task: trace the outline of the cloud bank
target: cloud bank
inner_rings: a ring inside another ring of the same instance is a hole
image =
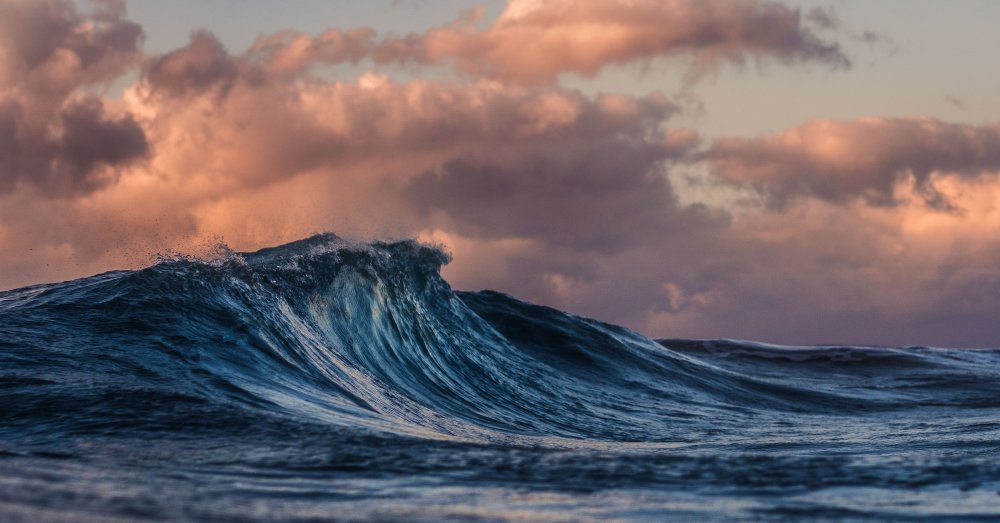
[[[195,32],[185,46],[160,55],[142,52],[140,27],[126,19],[123,3],[100,2],[83,14],[69,1],[0,1],[0,248],[0,288],[149,263],[152,254],[170,249],[198,252],[221,238],[236,249],[253,249],[328,229],[351,236],[411,236],[445,244],[455,257],[444,274],[456,288],[496,288],[523,298],[616,322],[659,336],[741,337],[786,342],[989,344],[1000,333],[989,316],[1000,295],[997,174],[1000,151],[996,125],[962,125],[924,118],[867,118],[850,121],[817,120],[774,135],[707,140],[674,122],[680,106],[665,95],[584,94],[559,83],[563,74],[593,75],[605,68],[667,58],[702,71],[747,60],[840,68],[850,63],[836,42],[819,39],[808,24],[835,32],[837,24],[774,2],[709,1],[510,2],[499,18],[488,22],[475,12],[423,33],[384,36],[365,28],[332,28],[316,36],[287,31],[261,37],[248,50],[228,50],[210,31]],[[677,172],[705,168],[703,181],[755,196],[760,203],[733,205],[685,199],[678,195]],[[322,67],[343,64],[365,72],[349,77],[322,74]],[[113,82],[128,82],[121,97],[105,94]],[[405,80],[389,77],[401,65]],[[421,79],[424,65],[436,71]]]

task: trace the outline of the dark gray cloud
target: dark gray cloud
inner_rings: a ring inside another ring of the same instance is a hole
[[[4,52],[0,76],[0,168],[0,191],[10,191],[23,185],[51,196],[65,196],[91,191],[115,179],[115,167],[132,162],[146,154],[149,146],[143,131],[131,115],[112,114],[99,97],[81,93],[83,88],[108,84],[139,60],[142,31],[138,25],[123,18],[123,10],[111,3],[100,4],[94,18],[83,17],[71,2],[52,0],[8,0],[0,4],[0,48]]]
[[[66,171],[56,173],[60,179],[68,180],[74,190],[95,189],[106,180],[94,179],[92,175],[100,165],[111,166],[126,163],[146,155],[149,147],[143,130],[129,114],[117,119],[106,116],[102,102],[96,98],[87,98],[70,105],[61,113],[62,133],[51,152],[57,166],[65,166]]]
[[[20,185],[26,185],[52,196],[66,196],[90,192],[114,180],[116,176],[110,168],[130,163],[145,156],[150,148],[143,130],[129,114],[118,118],[107,115],[102,101],[94,96],[66,103],[54,116],[59,133],[51,134],[35,128],[22,106],[10,100],[0,107],[0,191],[10,191]]]
[[[632,246],[656,235],[673,235],[677,230],[700,226],[706,217],[681,208],[667,179],[665,162],[671,158],[667,146],[638,139],[625,140],[610,138],[585,144],[579,148],[540,147],[545,151],[518,155],[501,161],[472,158],[458,158],[413,180],[406,193],[406,199],[428,214],[441,211],[449,215],[456,233],[483,238],[519,237],[540,240],[548,244],[606,253]]]

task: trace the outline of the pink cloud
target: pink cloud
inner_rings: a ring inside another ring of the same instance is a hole
[[[451,23],[419,34],[377,36],[371,29],[329,30],[316,37],[287,32],[261,38],[244,57],[262,64],[271,72],[303,70],[313,63],[357,63],[367,57],[380,64],[404,63],[445,64],[474,77],[487,77],[504,81],[529,84],[551,82],[567,72],[592,77],[607,66],[640,63],[666,57],[691,58],[695,75],[725,63],[743,64],[748,61],[815,62],[839,69],[851,64],[836,42],[825,42],[815,34],[801,13],[780,3],[754,0],[616,0],[598,2],[510,0],[498,19],[481,28],[482,9],[474,9]]]
[[[131,115],[108,110],[102,98],[81,92],[83,88],[109,84],[139,60],[142,31],[138,25],[122,18],[122,12],[110,4],[101,6],[93,18],[83,18],[70,2],[51,0],[32,1],[14,0],[0,4],[0,192],[10,191],[20,186],[31,187],[49,195],[69,195],[88,192],[112,182],[118,175],[118,168],[144,156],[149,148],[143,132]]]
[[[716,142],[698,158],[707,161],[717,175],[729,182],[754,188],[767,197],[772,203],[780,205],[793,198],[810,197],[839,202],[861,198],[869,202],[886,205],[899,203],[896,194],[899,184],[913,183],[925,203],[945,207],[949,204],[934,187],[934,175],[974,178],[1000,170],[1000,126],[953,124],[930,118],[865,118],[851,121],[817,120],[778,134],[753,138],[728,138]]]
[[[157,93],[162,92],[175,96],[198,95],[212,88],[228,89],[238,76],[237,63],[215,36],[205,31],[200,31],[193,34],[188,45],[172,52],[150,59],[144,66],[144,77],[148,86]]]
[[[594,2],[511,0],[497,21],[484,30],[477,29],[470,21],[432,30],[423,35],[417,59],[433,62],[452,61],[464,72],[526,82],[551,81],[564,72],[593,76],[606,66],[689,54],[698,68],[712,68],[723,62],[743,62],[748,59],[774,58],[785,62],[814,61],[838,67],[848,66],[849,62],[837,45],[821,41],[803,22],[800,13],[781,4],[755,1],[654,0]]]
[[[316,37],[291,31],[284,31],[259,38],[245,54],[245,58],[254,62],[273,75],[298,73],[315,63],[338,64],[347,62],[355,64],[372,55],[374,51],[375,30],[367,28],[344,30],[333,28],[325,31]]]

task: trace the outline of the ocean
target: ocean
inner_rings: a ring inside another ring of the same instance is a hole
[[[1000,509],[1000,350],[847,346],[789,347],[730,340],[649,339],[630,330],[525,302],[499,292],[456,292],[439,276],[447,254],[413,241],[355,243],[327,234],[252,253],[228,253],[207,260],[174,256],[147,268],[0,292],[0,521],[576,521],[999,520]]]

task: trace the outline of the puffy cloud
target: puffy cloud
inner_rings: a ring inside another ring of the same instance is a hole
[[[716,174],[732,183],[752,187],[767,197],[773,205],[781,205],[796,197],[812,197],[834,202],[843,202],[861,198],[871,203],[886,205],[899,203],[897,195],[900,184],[913,183],[923,200],[930,205],[945,208],[950,204],[935,187],[935,177],[954,175],[965,178],[976,178],[1000,170],[1000,126],[953,124],[930,118],[863,118],[851,121],[819,120],[773,135],[754,138],[731,138],[718,141],[698,157],[709,163]]]
[[[137,60],[142,31],[138,25],[121,17],[124,13],[105,4],[98,11],[98,16],[87,18],[81,16],[71,2],[59,0],[5,0],[0,6],[0,49],[3,71],[0,82],[5,92],[44,97],[56,97],[65,96],[80,86],[103,83],[114,79]]]
[[[0,192],[8,192],[21,185],[32,187],[46,194],[62,196],[91,191],[114,180],[118,174],[117,168],[144,156],[148,149],[143,131],[130,115],[108,110],[103,100],[96,96],[85,94],[81,89],[109,84],[140,58],[139,43],[143,32],[139,26],[123,18],[123,11],[113,3],[100,4],[93,18],[83,18],[70,2],[53,0],[6,0],[0,3],[0,154]]]
[[[492,237],[505,233],[544,245],[567,244],[586,252],[604,251],[635,241],[638,233],[700,220],[682,211],[665,176],[665,166],[698,143],[697,132],[663,127],[677,108],[663,96],[586,95],[556,86],[518,87],[491,81],[394,81],[370,72],[350,81],[326,81],[241,55],[232,55],[209,33],[195,33],[187,46],[146,61],[139,80],[116,106],[136,124],[151,145],[145,162],[130,166],[116,182],[75,200],[28,207],[29,196],[16,194],[8,200],[7,209],[22,208],[9,216],[8,242],[30,243],[32,226],[17,219],[49,212],[72,218],[48,223],[48,233],[33,240],[71,251],[78,271],[140,261],[132,258],[115,261],[108,251],[152,252],[156,245],[187,248],[218,234],[240,249],[285,241],[328,227],[340,233],[410,235],[435,226]],[[76,144],[74,151],[98,144],[125,146],[124,125],[107,127],[100,141]],[[468,192],[491,183],[508,188],[506,200],[493,202]],[[456,196],[487,204],[503,230],[489,231],[489,218],[469,205],[456,205]],[[555,206],[549,216],[560,220],[546,225],[540,206]],[[595,212],[624,215],[618,219],[594,221]],[[590,220],[596,225],[574,234],[571,229]],[[525,217],[517,223],[503,224],[507,215]],[[646,214],[625,214],[643,208]],[[30,273],[16,281],[31,281]]]
[[[195,34],[187,46],[149,61],[139,82],[127,93],[128,109],[138,116],[158,150],[149,167],[169,177],[208,180],[219,192],[273,182],[317,169],[339,168],[348,171],[354,165],[371,164],[370,180],[389,179],[396,183],[459,158],[500,159],[516,154],[556,156],[571,149],[618,141],[639,149],[650,145],[654,157],[674,156],[697,143],[697,134],[679,129],[663,135],[662,123],[677,108],[659,93],[640,98],[617,95],[585,96],[576,91],[552,86],[535,88],[508,86],[491,81],[423,81],[392,82],[384,75],[367,73],[351,81],[330,81],[288,76],[286,70],[272,71],[244,55],[231,56],[211,34]]]
[[[64,102],[58,109],[47,115],[29,112],[22,104],[10,99],[0,102],[0,192],[10,191],[22,184],[39,190],[46,195],[64,196],[89,192],[114,180],[118,175],[117,167],[144,156],[149,149],[143,131],[130,115],[116,117],[108,114],[102,101],[94,96]]]
[[[611,139],[594,141],[581,147],[517,153],[502,159],[458,158],[413,180],[406,193],[407,199],[429,216],[435,215],[439,224],[445,216],[450,230],[463,235],[485,239],[519,238],[544,241],[547,245],[567,246],[591,252],[609,253],[632,246],[656,235],[674,235],[677,230],[702,226],[706,220],[700,213],[682,210],[667,179],[663,162],[671,156],[665,143]]]
[[[190,43],[184,47],[153,59],[146,63],[144,73],[148,85],[154,92],[163,92],[173,96],[182,96],[188,94],[199,94],[212,87],[221,88],[223,92],[228,89],[237,77],[237,63],[213,34],[200,30],[192,35]]]

